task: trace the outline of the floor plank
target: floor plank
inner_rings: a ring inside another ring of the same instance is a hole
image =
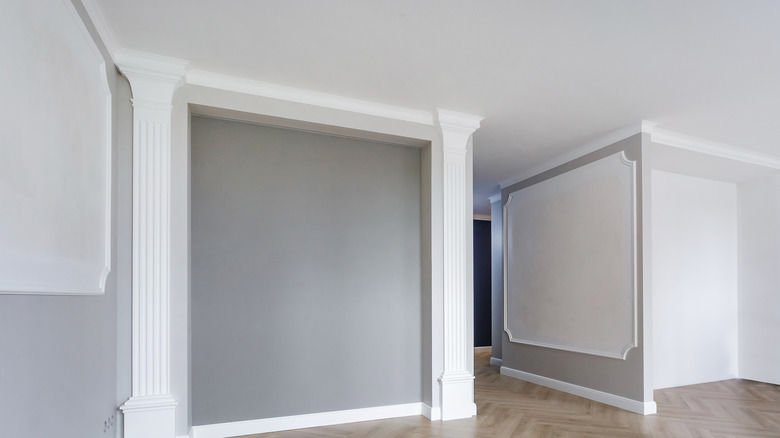
[[[244,438],[354,438],[361,437],[384,438],[406,437],[413,438],[426,438],[583,437],[664,437],[687,438],[764,437],[780,437],[780,386],[740,379],[659,390],[653,394],[659,409],[657,415],[643,416],[537,385],[500,375],[498,367],[489,365],[490,353],[477,353],[475,357],[475,401],[478,407],[478,416],[470,419],[432,422],[421,416],[408,417],[245,436]]]

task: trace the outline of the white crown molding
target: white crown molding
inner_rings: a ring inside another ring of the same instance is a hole
[[[191,438],[220,438],[308,428],[350,423],[419,415],[424,415],[425,406],[420,402],[414,403],[318,413],[244,421],[195,426],[191,430]]]
[[[504,180],[499,183],[501,189],[525,180],[541,173],[605,147],[639,133],[652,133],[657,123],[643,120],[643,121],[630,125],[599,138],[577,148],[531,168],[515,177],[509,178]]]
[[[602,403],[642,415],[656,414],[657,408],[655,401],[644,402],[589,388],[554,379],[525,372],[502,366],[499,371],[503,375],[543,386]]]
[[[651,142],[664,145],[701,153],[727,159],[774,169],[780,169],[780,156],[761,153],[727,144],[707,140],[663,129],[655,128],[650,132],[650,138]]]
[[[121,49],[121,47],[112,28],[109,24],[101,8],[95,0],[81,0],[81,2],[87,12],[88,15],[113,60],[116,62],[115,54]]]
[[[501,193],[499,192],[500,193],[488,197],[488,199],[490,202],[492,204],[501,200]]]
[[[345,111],[433,126],[433,115],[428,112],[329,94],[274,84],[195,69],[186,74],[186,84],[201,86],[252,95],[265,97]]]

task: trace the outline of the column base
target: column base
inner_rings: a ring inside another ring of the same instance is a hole
[[[146,396],[130,397],[120,408],[124,415],[124,438],[175,438],[175,412],[176,402],[174,398],[169,395]]]
[[[474,402],[474,377],[470,372],[462,371],[463,372],[445,373],[438,379],[441,386],[441,417],[442,421],[465,418],[469,418],[477,414],[476,404]]]

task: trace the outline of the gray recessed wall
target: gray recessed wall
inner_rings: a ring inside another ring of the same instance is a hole
[[[192,269],[191,296],[192,418],[195,425],[418,402],[422,401],[421,184],[421,153],[420,149],[195,116],[191,125],[191,233]]]

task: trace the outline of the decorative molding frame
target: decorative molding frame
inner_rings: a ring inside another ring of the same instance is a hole
[[[433,118],[430,112],[410,109],[318,92],[236,77],[200,70],[190,70],[185,77],[187,84],[207,87],[287,101],[386,118],[433,126]]]
[[[499,374],[557,390],[598,402],[643,415],[651,415],[657,413],[657,404],[653,401],[647,402],[643,402],[577,385],[546,377],[501,366]]]
[[[554,158],[537,166],[535,166],[513,178],[509,178],[499,183],[502,189],[532,177],[536,175],[573,160],[632,136],[641,133],[652,133],[658,123],[643,120],[643,121],[628,126],[596,139],[586,144]]]
[[[129,80],[133,94],[133,209],[132,318],[132,396],[120,407],[124,415],[124,438],[169,438],[175,436],[175,402],[170,389],[170,316],[170,237],[171,125],[173,92],[182,84],[188,62],[130,51],[120,51],[114,55],[119,69]]]
[[[95,63],[94,70],[99,78],[96,85],[97,93],[103,95],[102,121],[96,124],[102,125],[104,131],[100,146],[105,154],[104,169],[103,215],[102,219],[104,228],[102,250],[103,266],[95,270],[97,274],[94,279],[94,288],[78,281],[72,282],[77,284],[63,284],[59,282],[43,282],[38,280],[34,284],[26,281],[9,281],[5,278],[0,279],[0,296],[5,294],[12,295],[20,294],[39,295],[100,295],[105,293],[107,280],[111,270],[112,214],[112,163],[113,142],[112,129],[112,96],[106,73],[106,62],[97,45],[72,2],[68,0],[60,0],[58,3],[66,9],[71,21],[63,19],[62,22],[75,25],[75,29],[81,37],[86,46],[86,50],[94,59]],[[37,269],[43,269],[51,266],[38,266]]]
[[[573,346],[543,342],[516,337],[510,329],[508,319],[509,313],[508,298],[509,252],[510,244],[508,240],[509,232],[508,209],[513,199],[513,193],[508,194],[506,203],[503,207],[503,271],[504,289],[503,293],[504,305],[504,330],[507,334],[510,342],[537,346],[579,353],[625,360],[628,353],[631,349],[638,347],[638,239],[637,232],[638,228],[637,205],[637,180],[636,161],[631,160],[626,156],[625,150],[586,164],[573,170],[574,171],[591,164],[617,156],[621,163],[631,168],[631,219],[632,287],[631,306],[632,310],[631,317],[631,340],[617,352],[595,350],[588,348],[580,348]]]
[[[191,430],[190,438],[222,438],[308,428],[367,421],[422,415],[432,419],[429,415],[432,408],[421,403],[404,404],[317,413],[253,420],[195,426]]]

